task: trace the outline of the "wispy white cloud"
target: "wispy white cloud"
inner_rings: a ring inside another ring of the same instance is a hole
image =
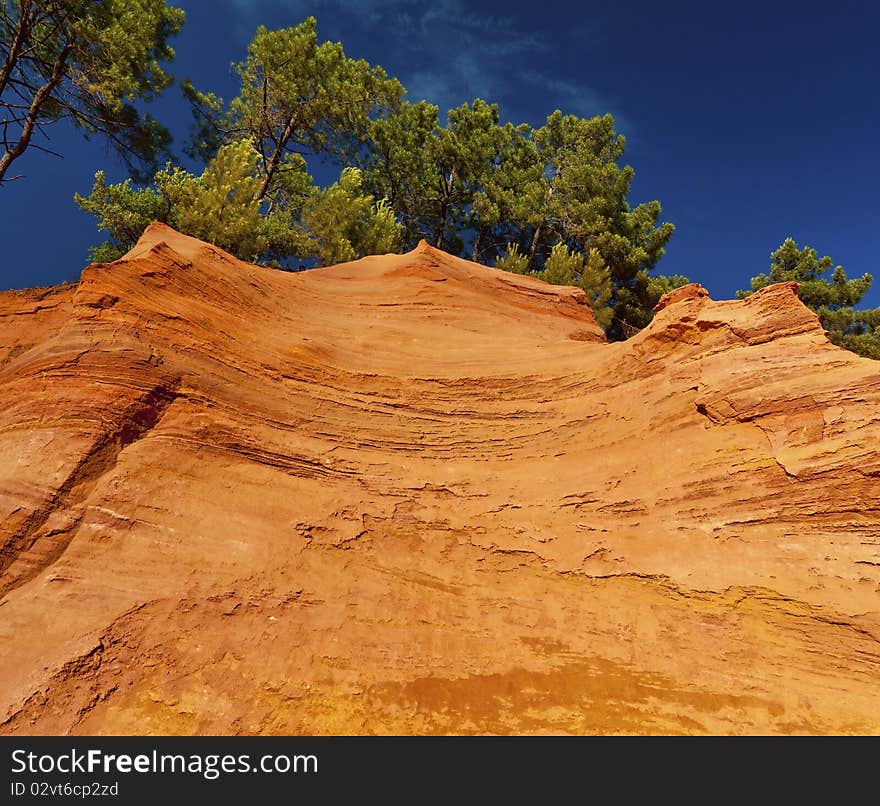
[[[497,74],[485,69],[473,56],[466,53],[445,56],[442,62],[434,61],[423,69],[418,69],[407,76],[404,83],[407,88],[407,96],[411,101],[425,100],[437,105],[442,110],[447,110],[479,97],[494,102],[506,88],[505,79]]]
[[[572,75],[549,74],[558,43],[508,12],[485,10],[463,0],[436,0],[429,4],[413,0],[226,0],[231,10],[250,32],[260,23],[294,24],[311,14],[318,19],[320,37],[341,40],[349,52],[363,43],[380,44],[389,52],[386,58],[373,59],[402,81],[411,100],[425,99],[440,106],[442,113],[476,97],[499,102],[503,116],[531,115],[537,93],[547,113],[558,107],[567,112],[585,116],[613,111],[600,92]],[[622,116],[617,113],[618,127],[624,129]]]
[[[622,111],[612,108],[607,99],[591,87],[578,82],[548,77],[536,71],[528,70],[521,74],[523,82],[532,87],[534,92],[541,93],[548,103],[548,112],[559,107],[564,113],[587,117],[611,113],[615,120],[615,126],[618,132],[632,133],[635,127],[632,122]]]

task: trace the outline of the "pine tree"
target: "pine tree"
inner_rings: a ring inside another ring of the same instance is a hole
[[[365,189],[377,198],[385,198],[403,226],[405,248],[413,248],[423,237],[433,242],[436,236],[436,212],[439,207],[439,187],[435,168],[433,143],[439,132],[438,106],[422,101],[415,104],[404,102],[391,114],[379,117],[370,124],[367,146],[356,162],[362,169],[362,175]]]
[[[622,338],[629,338],[651,322],[654,309],[663,295],[690,282],[687,277],[680,275],[652,275],[646,270],[640,270],[629,285],[618,289],[615,302],[613,326]]]
[[[518,243],[509,243],[502,254],[495,260],[495,268],[517,274],[524,274],[528,273],[529,265],[528,257],[520,252]]]
[[[344,169],[338,182],[325,189],[314,188],[302,156],[286,156],[287,169],[283,175],[284,185],[277,188],[273,205],[255,196],[262,179],[261,158],[250,142],[243,140],[223,145],[200,176],[170,165],[155,174],[152,185],[137,190],[128,179],[116,185],[107,185],[103,172],[98,172],[91,195],[75,197],[80,207],[98,218],[99,229],[110,234],[109,240],[91,251],[92,260],[105,262],[117,259],[131,248],[145,227],[153,220],[160,220],[185,233],[214,244],[247,261],[278,265],[289,258],[316,258],[325,265],[369,255],[397,250],[403,233],[389,206],[363,190],[360,172],[356,169]]]
[[[551,284],[577,286],[586,293],[597,321],[605,329],[611,325],[613,312],[608,303],[611,297],[611,283],[610,272],[599,253],[593,248],[586,254],[570,250],[565,243],[559,242],[553,247],[542,272],[537,277]]]
[[[207,162],[221,144],[243,139],[251,140],[261,156],[261,180],[255,192],[257,199],[269,198],[276,192],[284,171],[285,159],[291,154],[324,154],[348,161],[359,152],[372,120],[397,107],[403,94],[403,87],[381,68],[346,56],[340,43],[318,43],[316,20],[310,16],[298,26],[270,31],[261,25],[249,46],[245,60],[234,66],[240,80],[240,93],[227,104],[213,93],[201,93],[189,82],[184,82],[184,91],[192,105],[196,123],[190,152]]]
[[[90,196],[78,202],[95,214],[111,238],[96,254],[104,258],[124,251],[138,225],[152,214],[251,260],[282,262],[287,257],[307,258],[328,264],[375,252],[414,247],[421,237],[446,250],[499,268],[581,286],[590,298],[598,319],[612,338],[621,338],[650,321],[659,294],[687,280],[651,275],[672,234],[672,224],[661,222],[659,201],[629,205],[633,168],[621,163],[626,140],[616,132],[611,115],[583,118],[554,111],[540,128],[500,121],[498,106],[478,98],[451,110],[441,126],[436,105],[402,101],[403,87],[379,67],[348,58],[339,43],[318,43],[315,19],[309,18],[297,26],[276,31],[259,28],[243,62],[236,65],[241,92],[229,102],[184,84],[197,121],[190,153],[207,165],[201,176],[171,166],[156,174],[152,187],[135,188],[129,181],[108,187],[100,173]],[[339,181],[324,189],[310,187],[304,156],[335,159],[343,168]]]
[[[866,273],[859,278],[849,280],[842,265],[835,266],[830,256],[819,258],[816,249],[805,245],[801,250],[792,238],[786,238],[782,245],[771,254],[770,272],[752,278],[750,291],[737,291],[737,297],[742,299],[773,283],[794,281],[799,284],[798,297],[806,305],[816,312],[831,341],[836,344],[866,357],[880,359],[880,308],[860,311],[854,309],[871,286],[873,277]]]
[[[70,120],[86,137],[99,136],[112,145],[135,175],[142,177],[141,167],[154,168],[156,161],[167,149],[171,135],[152,118],[139,112],[133,102],[152,99],[173,81],[160,64],[175,57],[167,42],[182,27],[184,11],[166,5],[163,0],[5,0],[0,7],[0,115],[3,119],[0,129],[0,183],[12,181],[8,170],[29,148],[50,151],[37,141],[45,134],[45,127],[60,120]]]
[[[325,189],[315,192],[305,204],[302,217],[303,226],[308,234],[306,250],[308,255],[317,258],[322,266],[353,260],[369,254],[380,254],[394,252],[398,249],[402,240],[403,231],[387,202],[383,200],[376,203],[372,195],[364,191],[361,172],[355,168],[345,168],[338,182]]]

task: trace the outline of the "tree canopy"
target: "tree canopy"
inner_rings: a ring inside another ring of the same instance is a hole
[[[271,197],[282,183],[286,160],[292,154],[326,154],[344,159],[357,152],[372,118],[396,106],[405,91],[397,80],[388,77],[382,68],[346,56],[340,43],[317,43],[317,22],[311,16],[298,26],[270,31],[261,25],[249,46],[245,60],[233,66],[240,80],[240,93],[227,104],[215,94],[199,92],[188,80],[183,86],[194,112],[195,123],[190,153],[207,161],[222,144],[244,139],[251,140],[260,155],[261,180],[255,192],[256,198]]]
[[[128,251],[151,221],[160,220],[250,261],[289,268],[299,260],[325,264],[412,247],[422,238],[447,251],[502,269],[584,289],[600,324],[612,339],[626,338],[649,324],[661,295],[689,282],[688,277],[653,273],[674,231],[656,199],[632,205],[629,200],[634,168],[622,162],[626,143],[609,114],[584,118],[554,110],[540,126],[502,121],[498,105],[478,98],[449,110],[442,122],[439,108],[426,100],[404,101],[405,88],[377,65],[348,57],[340,43],[319,41],[315,18],[277,31],[259,27],[242,61],[232,64],[239,81],[238,95],[227,101],[184,80],[182,88],[195,120],[186,152],[199,168],[187,169],[170,161],[157,170],[160,157],[168,154],[169,132],[137,107],[162,92],[173,81],[162,65],[175,57],[167,41],[181,29],[184,13],[160,0],[4,0],[0,12],[0,109],[4,110],[0,183],[11,181],[9,168],[29,147],[49,150],[35,141],[48,125],[68,118],[88,136],[104,136],[126,161],[131,177],[111,185],[100,169],[90,193],[74,197],[82,209],[94,215],[107,240],[90,251],[94,261],[112,261]],[[752,278],[751,290],[738,292],[740,299],[774,282],[797,280],[801,300],[816,312],[833,342],[864,355],[880,359],[880,310],[856,310],[873,277],[847,278],[843,267],[788,238],[771,256],[770,272]],[[310,175],[314,159],[340,170],[338,181],[320,188]]]
[[[610,272],[599,252],[591,247],[587,253],[572,251],[564,242],[559,242],[552,249],[538,277],[551,284],[577,286],[584,290],[590,302],[598,324],[604,328],[608,328],[612,324],[613,312],[608,303],[612,292]]]
[[[835,264],[829,255],[819,258],[816,249],[806,245],[801,249],[791,237],[770,255],[770,271],[752,278],[750,290],[737,292],[737,297],[742,299],[773,283],[795,281],[799,284],[798,297],[806,305],[816,312],[831,341],[836,344],[866,357],[880,359],[880,308],[871,310],[855,310],[856,306],[871,286],[873,277],[866,273],[861,278],[848,279],[843,267]]]
[[[185,81],[183,88],[195,115],[188,156],[206,166],[201,174],[168,164],[140,188],[132,179],[110,186],[100,171],[90,195],[75,197],[82,208],[95,215],[110,240],[93,250],[93,257],[106,260],[125,252],[151,216],[226,248],[244,259],[277,264],[292,260],[314,260],[324,264],[412,246],[423,238],[449,252],[491,265],[582,287],[591,299],[598,320],[614,337],[648,322],[658,293],[678,280],[649,276],[673,232],[672,224],[661,223],[659,201],[630,206],[628,199],[634,169],[620,163],[625,143],[609,115],[584,119],[555,110],[540,127],[502,121],[498,106],[478,98],[450,110],[441,124],[438,107],[425,101],[403,101],[404,87],[380,67],[347,57],[340,43],[319,42],[314,17],[296,26],[274,31],[259,27],[244,60],[232,66],[240,81],[239,94],[228,102]],[[316,158],[341,168],[338,181],[327,187],[314,186],[306,162]]]
[[[623,336],[623,327],[644,327],[659,296],[651,292],[686,282],[686,278],[653,278],[648,274],[663,254],[674,226],[659,222],[661,207],[656,200],[630,208],[628,197],[634,169],[619,164],[626,140],[615,132],[611,115],[585,119],[555,111],[540,128],[501,122],[497,105],[478,99],[449,111],[445,127],[439,124],[437,106],[405,103],[371,124],[362,160],[367,186],[374,195],[385,197],[403,224],[408,246],[423,238],[445,250],[505,269],[536,274],[551,282],[567,282],[568,274],[556,267],[563,254],[557,247],[565,245],[567,258],[607,272],[610,290],[596,309],[612,336]],[[572,268],[579,283],[586,281],[578,268]],[[550,272],[545,269],[556,249]]]
[[[173,81],[161,65],[175,56],[167,41],[179,31],[185,17],[182,10],[166,5],[165,0],[4,0],[0,10],[0,105],[3,114],[0,162],[0,183],[11,181],[10,168],[30,147],[46,151],[46,126],[68,119],[87,136],[103,137],[119,153],[135,176],[142,176],[144,167],[153,167],[170,142],[170,134],[151,117],[140,112],[135,103],[152,99]]]
[[[136,189],[129,180],[109,186],[102,171],[98,172],[90,195],[74,197],[82,209],[96,216],[100,230],[108,233],[110,239],[92,250],[91,258],[102,263],[116,259],[132,248],[144,229],[154,220],[162,221],[185,233],[214,244],[247,261],[278,265],[289,258],[316,258],[326,265],[374,253],[395,251],[401,243],[401,228],[388,207],[364,191],[358,169],[344,169],[338,182],[323,190],[314,186],[303,158],[298,155],[286,156],[283,191],[285,202],[270,209],[268,202],[255,196],[264,175],[260,155],[249,141],[243,140],[222,145],[200,176],[169,164],[154,175],[151,186]]]
[[[647,324],[660,293],[688,280],[651,274],[673,233],[673,225],[662,221],[659,201],[630,205],[629,198],[634,169],[622,162],[625,141],[610,115],[582,118],[556,110],[538,127],[502,121],[498,105],[478,98],[449,110],[442,122],[438,107],[426,101],[404,101],[404,87],[380,67],[348,57],[339,43],[319,42],[314,17],[297,26],[273,31],[259,27],[243,61],[232,65],[239,80],[238,94],[228,102],[185,81],[182,88],[193,109],[194,123],[188,153],[204,170],[191,171],[169,164],[140,187],[134,178],[110,186],[100,171],[90,195],[76,197],[81,207],[95,215],[110,239],[92,252],[104,261],[129,249],[148,218],[157,218],[251,260],[274,264],[310,259],[325,264],[412,246],[423,238],[445,250],[490,265],[585,289],[598,320],[615,339]],[[312,165],[337,165],[340,179],[326,188],[315,186],[308,172]]]

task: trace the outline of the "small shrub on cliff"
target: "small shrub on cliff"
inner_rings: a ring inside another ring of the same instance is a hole
[[[612,293],[610,273],[601,256],[595,249],[590,249],[586,254],[570,250],[566,244],[560,242],[553,247],[542,272],[537,277],[551,284],[578,286],[586,293],[597,321],[604,328],[609,328],[614,313],[608,303]]]
[[[528,256],[521,253],[518,244],[513,243],[507,245],[506,249],[500,257],[496,259],[495,267],[502,270],[518,274],[524,274],[528,273],[529,263]]]

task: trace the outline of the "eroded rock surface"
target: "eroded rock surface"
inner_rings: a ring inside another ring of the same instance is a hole
[[[833,347],[791,284],[773,286],[744,301],[715,302],[696,284],[669,294],[650,327],[624,344],[606,344],[582,293],[471,264],[423,245],[414,251],[294,275],[252,266],[160,225],[153,225],[125,260],[86,269],[79,283],[47,290],[0,293],[0,731],[7,733],[880,733],[880,365]]]

